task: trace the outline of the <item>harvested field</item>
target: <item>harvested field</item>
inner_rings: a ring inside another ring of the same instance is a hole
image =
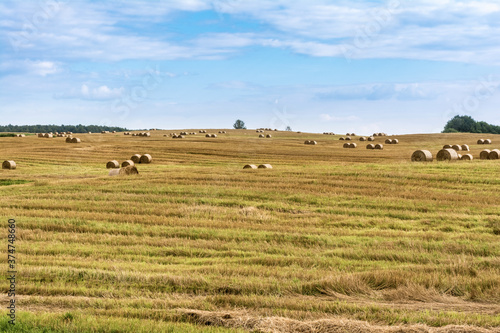
[[[500,221],[498,217],[500,160],[478,159],[482,147],[476,144],[481,134],[398,135],[400,143],[378,151],[363,149],[343,149],[339,136],[285,131],[273,132],[273,140],[260,140],[254,130],[229,130],[214,141],[193,134],[182,140],[166,140],[162,135],[173,132],[157,130],[148,138],[117,135],[77,134],[82,139],[79,145],[63,144],[64,139],[42,140],[32,135],[22,139],[0,137],[0,148],[6,159],[17,161],[17,170],[1,170],[1,215],[17,219],[17,248],[19,258],[17,299],[19,320],[28,331],[43,327],[49,332],[267,332],[499,332],[500,323]],[[412,163],[410,157],[417,149],[437,153],[447,143],[469,144],[473,161]],[[147,165],[138,164],[139,175],[109,177],[104,164],[114,157],[120,162],[137,152],[150,154],[155,160]],[[242,170],[247,163],[270,163],[274,169]],[[304,146],[304,139],[322,141],[315,147]],[[3,305],[0,331],[8,328]],[[0,286],[7,291],[10,282],[2,278]],[[500,136],[491,135],[493,150]],[[7,247],[0,249],[6,259]]]

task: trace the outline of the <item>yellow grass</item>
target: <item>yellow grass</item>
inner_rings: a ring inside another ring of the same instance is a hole
[[[230,130],[215,140],[198,135],[176,140],[162,136],[170,131],[151,131],[151,137],[136,137],[117,134],[79,134],[83,143],[68,146],[63,138],[0,138],[2,160],[16,160],[17,170],[0,170],[0,211],[5,220],[15,217],[18,227],[18,311],[28,327],[46,326],[48,331],[81,332],[90,321],[97,331],[139,331],[141,321],[154,331],[273,332],[335,332],[334,327],[348,331],[417,332],[495,332],[500,325],[500,199],[499,160],[481,160],[477,157],[484,146],[475,144],[482,134],[400,135],[398,145],[385,145],[383,150],[343,149],[339,136],[305,133],[273,132],[273,140],[260,140],[253,130]],[[426,148],[435,155],[448,141],[469,144],[474,161],[410,163],[413,151]],[[147,152],[154,157],[152,164],[138,164],[139,176],[109,177],[105,165],[110,159],[125,160],[137,152]],[[271,164],[274,169],[242,170],[244,164]],[[3,227],[1,253],[6,258],[7,227]],[[491,149],[500,148],[500,136],[491,135]],[[318,141],[316,146],[304,146],[305,139]],[[7,291],[9,281],[1,279],[0,286]],[[387,137],[375,137],[374,143],[383,143]],[[219,129],[207,129],[207,133],[218,133]]]

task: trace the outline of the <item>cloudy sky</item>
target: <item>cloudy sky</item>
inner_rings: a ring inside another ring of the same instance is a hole
[[[368,134],[379,130],[395,134],[439,132],[449,118],[457,114],[467,114],[479,120],[500,124],[500,5],[499,1],[397,0],[243,0],[89,1],[48,0],[32,1],[0,0],[0,124],[101,124],[123,126],[130,128],[230,128],[236,119],[243,119],[249,128],[264,127],[319,132],[352,132]]]

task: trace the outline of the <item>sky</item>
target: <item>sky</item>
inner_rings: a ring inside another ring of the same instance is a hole
[[[295,131],[370,134],[377,131],[395,134],[440,132],[448,120],[458,114],[500,125],[500,7],[499,1],[399,0],[212,0],[124,1],[44,0],[34,1],[0,0],[0,124],[89,124],[120,126],[132,129],[154,128],[171,129],[207,128],[231,128],[237,118],[243,120],[248,128],[268,127],[283,130],[288,126]]]

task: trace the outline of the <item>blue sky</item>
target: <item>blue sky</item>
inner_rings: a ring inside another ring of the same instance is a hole
[[[397,0],[382,1],[270,0],[71,1],[61,0],[21,1],[1,0],[0,5],[0,113],[1,124],[95,124],[116,125],[131,128],[230,128],[236,119],[243,119],[249,128],[266,127],[316,132],[353,132],[365,134],[382,131],[395,134],[440,132],[448,119],[457,114],[467,114],[479,119],[500,125],[500,5],[497,1]]]

